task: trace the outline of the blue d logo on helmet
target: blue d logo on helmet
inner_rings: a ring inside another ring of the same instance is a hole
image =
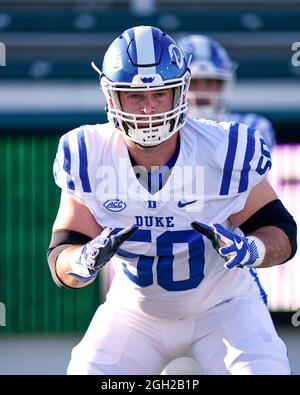
[[[179,69],[181,69],[185,66],[184,59],[182,52],[179,48],[178,46],[171,44],[169,47],[169,51],[170,57],[172,60],[173,63],[174,61],[177,65]]]
[[[172,38],[157,28],[148,26],[139,26],[127,30],[110,45],[105,55],[101,72],[93,62],[93,67],[100,75],[100,82],[107,101],[108,118],[131,140],[145,146],[151,146],[159,144],[169,138],[185,124],[187,109],[187,92],[190,80],[190,73],[184,53]],[[121,107],[118,92],[123,91],[148,91],[159,90],[169,88],[174,90],[173,108],[169,111],[157,114],[148,115],[134,114],[124,112]],[[145,127],[145,117],[149,126]]]

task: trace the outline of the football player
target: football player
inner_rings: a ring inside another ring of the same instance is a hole
[[[258,131],[243,124],[187,119],[187,95],[190,79],[190,71],[184,53],[173,39],[156,27],[138,26],[125,31],[114,40],[106,52],[101,70],[93,64],[100,77],[100,84],[107,101],[108,122],[104,124],[85,125],[71,131],[61,137],[54,166],[55,182],[63,190],[48,252],[48,261],[54,281],[61,287],[80,288],[93,282],[104,265],[114,265],[115,275],[106,300],[98,309],[82,341],[73,350],[67,373],[108,375],[123,374],[159,374],[170,360],[180,356],[193,356],[205,374],[290,374],[290,368],[285,345],[277,335],[265,302],[266,298],[255,269],[281,264],[293,257],[296,250],[296,225],[265,177],[271,166],[270,152]]]
[[[258,130],[264,139],[270,150],[272,150],[276,142],[276,135],[271,123],[267,118],[261,115],[253,113],[248,113],[242,114],[229,112],[229,100],[233,93],[236,77],[236,66],[231,60],[226,50],[217,42],[208,36],[194,34],[182,38],[178,43],[184,51],[188,59],[190,59],[190,65],[192,79],[188,95],[189,103],[189,115],[192,117],[211,119],[219,121],[232,121],[245,124]]]

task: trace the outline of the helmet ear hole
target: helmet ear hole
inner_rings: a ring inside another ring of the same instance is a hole
[[[101,86],[107,102],[108,119],[118,125],[119,129],[133,141],[145,146],[157,145],[169,138],[183,126],[186,120],[187,106],[187,91],[190,79],[190,73],[184,53],[172,38],[157,28],[149,26],[139,26],[127,30],[112,43],[105,54],[102,69],[98,71],[101,77]],[[126,113],[122,108],[119,96],[120,91],[149,91],[162,90],[168,88],[173,89],[173,109],[152,115]]]

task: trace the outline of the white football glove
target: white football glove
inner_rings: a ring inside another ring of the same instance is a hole
[[[260,265],[264,258],[266,250],[264,243],[258,238],[254,236],[243,237],[226,230],[221,224],[217,224],[208,225],[195,221],[191,223],[192,228],[209,239],[216,250],[225,261],[224,267],[228,269],[235,267],[242,268],[246,266],[256,267]]]
[[[102,267],[110,260],[122,243],[132,236],[138,228],[135,224],[122,230],[115,234],[115,228],[105,228],[101,233],[101,234],[83,246],[74,257],[74,261],[72,263],[72,270],[66,273],[71,276],[82,282],[87,282],[94,278]]]

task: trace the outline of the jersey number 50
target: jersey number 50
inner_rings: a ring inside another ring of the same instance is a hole
[[[156,238],[156,250],[157,262],[156,266],[157,274],[157,283],[163,288],[169,291],[183,291],[196,288],[204,277],[204,242],[202,237],[193,230],[184,230],[180,231],[166,231]],[[153,285],[153,265],[156,257],[132,253],[119,248],[117,252],[119,256],[127,258],[138,258],[137,265],[137,275],[131,273],[127,266],[127,264],[123,263],[123,270],[129,279],[141,287],[147,287]],[[189,265],[189,278],[184,280],[179,280],[175,281],[173,277],[173,267],[174,257],[173,252],[174,244],[179,244],[181,243],[186,244],[186,248],[185,257],[182,263]],[[151,230],[138,230],[129,240],[147,243],[151,243]],[[116,228],[116,232],[120,230]]]

